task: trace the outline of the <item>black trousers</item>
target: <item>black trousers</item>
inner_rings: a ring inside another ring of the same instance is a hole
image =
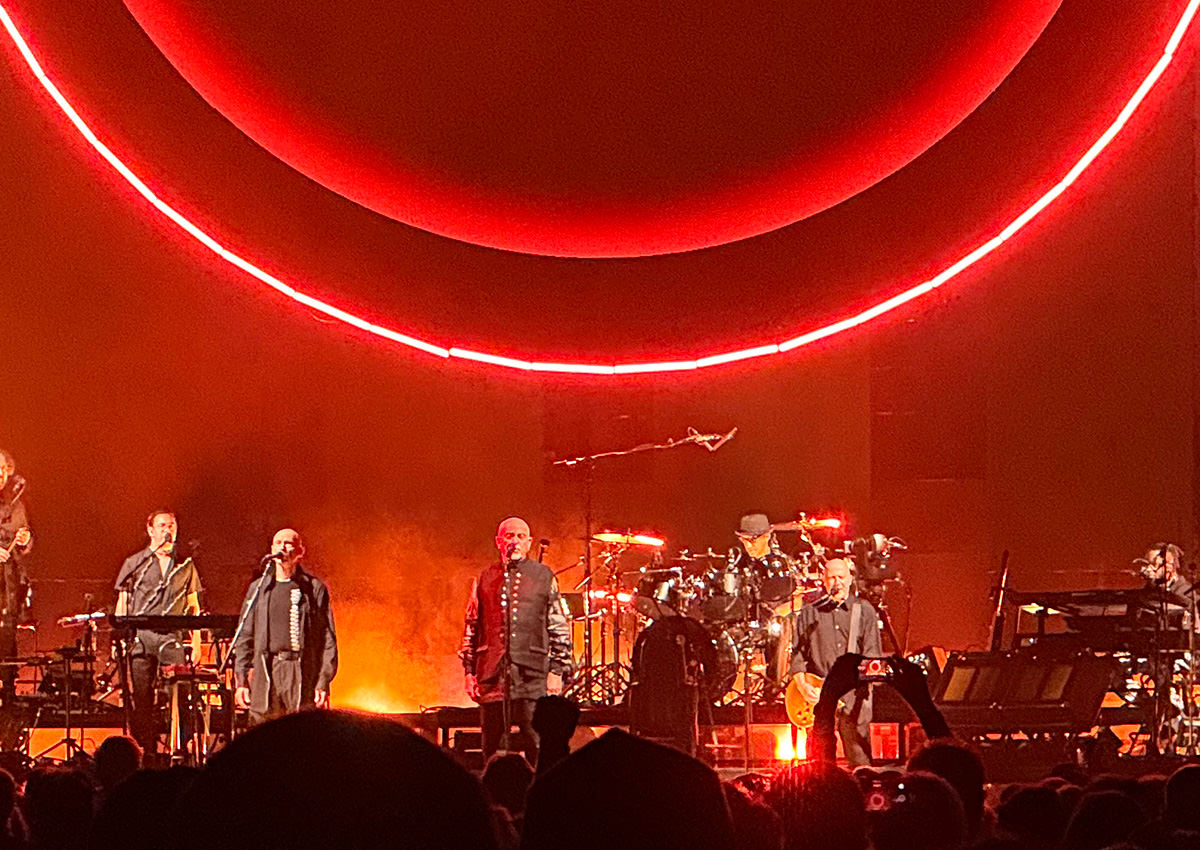
[[[251,681],[251,706],[261,705],[259,694],[262,689],[266,689],[266,710],[262,712],[257,711],[252,707],[249,714],[250,725],[256,725],[298,710],[305,700],[302,692],[302,665],[298,652],[272,655],[267,658],[269,677],[268,681],[259,682],[256,675]]]
[[[157,752],[158,739],[162,729],[161,715],[156,708],[157,676],[160,664],[183,664],[186,658],[179,634],[138,631],[135,638],[129,645],[130,690],[133,702],[130,723],[130,733],[147,754]]]
[[[18,657],[17,630],[17,624],[15,619],[5,617],[0,619],[0,655],[7,659]],[[18,668],[5,666],[0,672],[0,704],[7,706],[11,705],[15,696],[15,683],[18,673]]]
[[[481,720],[482,746],[485,762],[499,747],[503,733],[503,701],[481,703]],[[527,757],[531,764],[536,763],[537,753],[537,737],[532,726],[532,718],[536,700],[523,698],[514,698],[510,700],[512,725],[518,727],[526,741],[524,747]],[[510,738],[510,750],[518,748],[522,742],[513,734]]]

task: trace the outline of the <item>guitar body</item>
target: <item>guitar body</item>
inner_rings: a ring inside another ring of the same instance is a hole
[[[794,677],[789,682],[785,691],[785,709],[788,717],[792,724],[800,728],[809,729],[813,726],[815,703],[807,701]],[[819,690],[823,684],[823,678],[811,673],[800,674],[806,682]]]

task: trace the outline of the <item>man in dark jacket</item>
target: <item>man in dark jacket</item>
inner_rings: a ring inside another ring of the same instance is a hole
[[[819,688],[807,681],[803,675],[808,672],[824,679],[837,658],[849,652],[869,657],[882,656],[881,637],[878,614],[869,601],[855,594],[853,573],[849,560],[836,557],[825,562],[821,571],[825,595],[814,603],[803,606],[794,618],[791,672],[797,677],[796,683],[807,700],[814,705],[819,697]],[[845,755],[852,767],[870,763],[870,745],[871,697],[868,687],[864,686],[845,696],[837,712],[837,726]]]
[[[481,704],[481,721],[485,758],[496,751],[504,734],[504,707],[507,688],[510,725],[516,725],[533,741],[537,741],[531,723],[534,705],[538,697],[560,693],[572,663],[572,640],[565,608],[551,569],[527,557],[532,541],[528,524],[521,518],[511,517],[501,522],[494,540],[502,558],[483,570],[473,585],[466,611],[464,636],[459,652],[465,671],[465,686],[468,696]]]
[[[12,659],[18,655],[17,630],[27,615],[28,591],[29,586],[26,558],[32,546],[32,538],[25,506],[22,498],[25,488],[25,479],[16,474],[14,460],[7,451],[0,449],[0,580],[0,657]],[[12,701],[17,670],[8,666],[0,674],[0,698],[6,706]]]
[[[337,644],[328,590],[323,582],[306,571],[300,562],[305,552],[300,535],[293,529],[282,529],[274,535],[269,561],[275,566],[249,587],[242,609],[243,622],[233,649],[235,654],[236,704],[250,710],[250,721],[254,724],[305,708],[329,708],[329,686],[337,671]]]

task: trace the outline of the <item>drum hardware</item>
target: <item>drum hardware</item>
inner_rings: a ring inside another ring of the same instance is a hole
[[[774,523],[770,526],[772,531],[790,531],[809,532],[820,529],[837,530],[843,526],[842,519],[835,517],[811,518],[801,511],[796,520],[779,523]]]
[[[574,681],[565,694],[578,700],[604,705],[614,705],[622,698],[632,679],[631,667],[622,659],[622,619],[633,606],[637,594],[622,587],[623,574],[617,568],[617,558],[626,548],[625,543],[608,543],[600,555],[601,563],[596,570],[585,576],[576,586],[576,590],[582,589],[584,615],[583,620],[585,653]],[[599,623],[599,659],[587,652],[592,644],[592,620]]]
[[[628,449],[599,452],[577,457],[558,458],[551,465],[569,470],[579,467],[583,469],[582,484],[584,508],[584,538],[590,542],[593,535],[593,488],[596,461],[646,452],[668,450],[691,444],[704,446],[711,454],[736,433],[736,427],[726,435],[699,434],[695,429],[689,428],[685,437],[678,440],[669,439],[664,443],[643,443]],[[592,677],[593,653],[591,628],[589,624],[584,631],[584,660],[580,686],[584,702],[592,700]],[[592,553],[590,544],[584,547],[583,570],[585,581],[591,578],[592,570]],[[585,596],[585,619],[589,613],[590,600]]]

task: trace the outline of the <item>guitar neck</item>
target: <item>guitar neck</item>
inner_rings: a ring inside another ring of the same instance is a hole
[[[6,555],[11,555],[17,546],[17,540],[19,539],[21,532],[27,530],[27,529],[23,527],[14,534],[12,541],[5,548]]]

